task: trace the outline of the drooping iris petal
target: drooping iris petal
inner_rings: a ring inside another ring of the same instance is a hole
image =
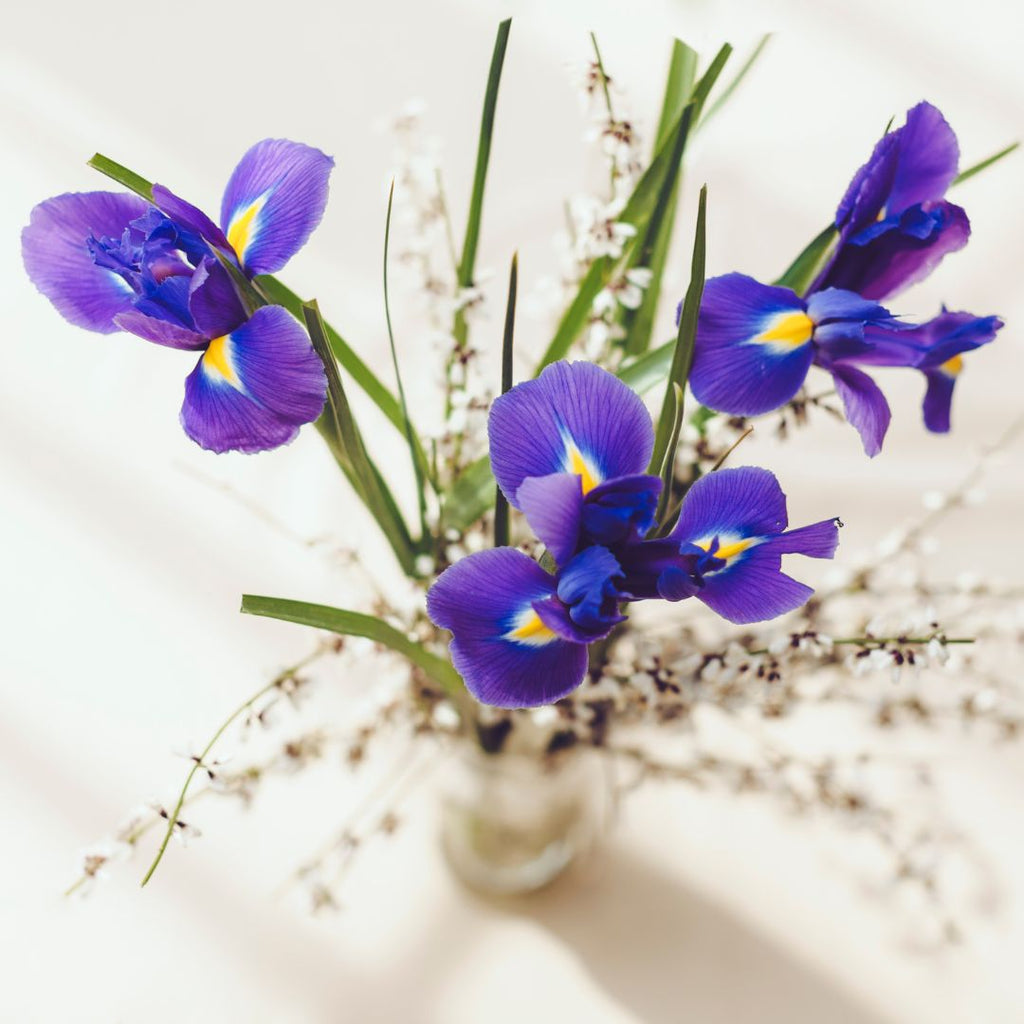
[[[245,269],[252,274],[277,272],[302,247],[321,220],[327,202],[328,180],[334,161],[318,149],[286,140],[268,139],[256,144],[247,151],[232,174],[222,200],[221,221],[227,238]]]
[[[443,572],[427,594],[427,611],[434,624],[453,633],[450,649],[453,664],[474,696],[483,703],[506,708],[529,707],[556,702],[580,685],[585,675],[588,659],[586,644],[567,641],[542,622],[534,608],[554,596],[555,580],[522,552],[509,548],[494,548],[467,556]]]
[[[669,536],[676,541],[694,543],[717,536],[757,537],[779,534],[788,526],[786,498],[776,478],[770,471],[755,466],[715,471],[699,478],[687,493],[677,522]]]
[[[203,211],[179,197],[162,185],[154,184],[152,189],[153,201],[167,216],[193,234],[201,237],[214,247],[227,255],[233,252],[223,232]]]
[[[951,404],[956,381],[962,367],[962,359],[955,355],[947,368],[940,367],[926,372],[926,390],[922,405],[923,417],[927,429],[934,433],[947,433],[951,428]]]
[[[33,209],[29,225],[22,231],[22,256],[27,273],[39,291],[48,298],[60,314],[73,325],[108,335],[119,330],[113,317],[131,309],[135,296],[130,286],[117,273],[96,265],[87,244],[91,236],[120,238],[132,221],[145,213],[148,204],[133,195],[100,192],[63,194],[44,201]]]
[[[170,321],[147,315],[137,310],[133,309],[125,312],[117,314],[114,318],[115,329],[123,330],[148,341],[168,347],[186,350],[198,350],[206,348],[209,339],[197,332]]]
[[[231,332],[246,319],[246,313],[227,269],[214,257],[207,257],[200,262],[191,278],[188,302],[190,313],[198,328],[207,338],[216,338]]]
[[[866,455],[873,457],[879,453],[891,418],[890,409],[883,393],[869,376],[851,365],[841,363],[830,367],[837,391],[843,403],[846,419],[859,432]]]
[[[964,247],[970,237],[970,223],[963,209],[945,201],[920,203],[892,216],[865,232],[865,237],[854,236],[839,248],[831,265],[816,287],[833,286],[857,292],[867,298],[881,300],[922,280],[949,254]]]
[[[977,317],[967,312],[953,312],[943,309],[938,316],[907,333],[910,343],[916,344],[920,353],[916,366],[924,372],[927,382],[923,406],[924,421],[928,431],[944,434],[950,430],[952,397],[956,381],[963,367],[962,353],[978,348],[992,341],[1003,325],[1002,319],[994,316]]]
[[[282,307],[270,306],[259,308],[247,322],[229,334],[212,340],[188,380],[180,419],[187,434],[204,448],[217,452],[236,450],[250,453],[274,448],[293,440],[302,425],[316,419],[322,411],[326,394],[326,382],[323,367],[302,328]]]
[[[755,548],[733,565],[705,577],[704,585],[695,596],[719,615],[734,623],[743,624],[769,620],[800,607],[813,595],[813,589],[781,572],[781,555],[770,550]]]
[[[489,419],[491,467],[500,488],[513,506],[519,509],[518,492],[525,479],[567,472],[580,477],[585,495],[605,480],[643,473],[652,454],[654,435],[651,419],[640,398],[614,375],[589,362],[557,362],[548,366],[538,378],[519,384],[493,402]]]
[[[580,477],[565,473],[556,473],[541,477],[531,477],[523,481],[517,492],[519,505],[534,533],[546,547],[558,566],[564,565],[573,557],[579,544],[584,501]]]
[[[813,358],[812,338],[815,326],[807,314],[805,304],[789,289],[764,285],[745,275],[733,273],[711,279],[706,283],[699,314],[690,385],[698,400],[712,409],[738,415],[756,415],[770,411],[790,401],[802,385]]]

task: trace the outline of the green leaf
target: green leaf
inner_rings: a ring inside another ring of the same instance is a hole
[[[501,394],[506,394],[513,385],[513,346],[518,273],[518,254],[514,254],[511,265],[503,338],[502,357]],[[495,487],[494,543],[497,548],[509,544],[509,506],[507,500],[499,488]]]
[[[88,162],[88,165],[137,194],[149,202],[153,203],[152,190],[152,183],[122,165],[97,152]]]
[[[694,87],[691,100],[696,106],[694,118],[695,123],[699,120],[708,97],[733,51],[732,45],[725,43],[721,47],[703,75]]]
[[[327,338],[326,331],[315,300],[303,306],[304,319],[314,348],[323,362],[328,383],[327,406],[317,425],[356,492],[380,527],[407,576],[414,576],[417,548],[413,543],[401,514],[382,476],[368,456],[349,404]]]
[[[809,288],[826,263],[838,238],[838,231],[833,224],[828,224],[804,249],[776,282],[777,286],[786,287],[801,295]]]
[[[560,320],[552,340],[537,366],[537,374],[552,362],[564,358],[572,344],[579,335],[589,318],[593,303],[597,296],[610,278],[614,264],[608,257],[601,257],[592,263],[580,284],[577,293]]]
[[[463,532],[479,519],[493,505],[496,491],[496,484],[492,475],[488,456],[482,456],[466,468],[446,496],[443,507],[443,526]]]
[[[963,171],[953,180],[952,185],[959,184],[991,166],[1019,148],[1020,141],[1011,144],[994,154]]]
[[[383,645],[401,655],[421,669],[449,695],[457,696],[464,692],[461,678],[449,661],[430,652],[385,621],[370,615],[324,605],[257,595],[243,595],[241,613],[283,620],[342,635],[363,637]]]
[[[405,434],[405,419],[400,402],[388,388],[383,384],[336,330],[327,323],[323,322],[324,329],[334,356],[356,383],[396,428]],[[279,280],[269,275],[260,275],[254,280],[270,303],[281,305],[300,321],[304,321],[304,301]],[[427,460],[418,441],[413,437],[421,470],[426,474]]]
[[[656,429],[654,447],[649,472],[654,473],[660,472],[666,458],[674,459],[675,449],[672,445],[673,429],[677,414],[677,405],[674,385],[684,391],[692,361],[697,324],[705,277],[707,185],[701,189],[696,222],[689,286],[682,304],[678,329],[666,391]],[[678,416],[682,416],[682,399],[678,403]]]
[[[466,288],[473,284],[477,250],[481,226],[484,194],[493,134],[498,93],[512,19],[507,19],[499,24],[490,66],[484,100],[474,175],[467,224],[457,276],[459,287]],[[462,344],[467,340],[468,328],[463,310],[459,310],[456,314],[453,332],[457,341]]]
[[[659,474],[662,480],[662,489],[659,499],[656,514],[657,523],[662,523],[671,496],[674,477],[675,457],[684,409],[684,394],[682,389],[676,382],[671,382],[669,389],[673,406],[671,430],[662,465]]]
[[[762,54],[771,37],[771,32],[763,35],[750,55],[704,116],[701,123],[705,124],[721,110],[744,80]]]
[[[656,385],[664,381],[671,366],[677,340],[673,339],[651,350],[624,366],[617,371],[617,376],[639,394],[644,394]]]
[[[667,258],[677,209],[681,167],[675,169],[671,191],[662,217],[653,216],[647,226],[642,243],[631,253],[631,266],[649,268],[652,276],[638,309],[624,311],[622,322],[626,335],[623,346],[626,354],[638,354],[647,350],[660,297],[662,279]],[[662,145],[673,124],[679,117],[692,92],[697,61],[697,52],[676,38],[673,47],[656,137],[656,147]]]
[[[417,436],[410,419],[399,366],[391,319],[388,282],[388,259],[392,210],[394,193],[394,180],[392,180],[389,192],[385,228],[383,263],[383,293],[387,331],[401,410],[405,435],[410,452],[416,487],[421,531],[421,539],[426,539],[429,533],[426,504],[424,479],[425,473],[418,457],[416,440]]]

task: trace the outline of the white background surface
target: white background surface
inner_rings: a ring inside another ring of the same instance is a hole
[[[103,339],[66,326],[22,276],[17,236],[34,202],[61,191],[106,187],[83,163],[98,148],[214,211],[235,159],[256,139],[279,134],[318,145],[338,158],[327,218],[284,276],[298,290],[319,296],[336,324],[386,374],[378,269],[391,142],[372,128],[415,95],[426,99],[431,130],[443,139],[448,191],[457,214],[465,205],[492,35],[499,16],[516,14],[500,102],[480,261],[500,277],[518,247],[524,289],[555,265],[550,245],[563,198],[586,183],[582,119],[563,64],[588,59],[586,29],[597,30],[607,62],[649,138],[673,33],[709,53],[723,37],[747,47],[765,27],[780,30],[755,77],[694,148],[688,181],[710,183],[709,270],[772,275],[818,230],[888,119],[926,96],[947,113],[969,162],[1024,134],[1020,14],[1006,2],[763,5],[410,2],[266,4],[240,7],[217,3],[160,5],[26,4],[5,16],[0,114],[5,154],[0,219],[4,324],[0,408],[4,594],[0,735],[0,1019],[24,1021],[786,1021],[1010,1021],[1024,1019],[1019,966],[1024,947],[1020,752],[953,735],[933,741],[954,815],[977,839],[1000,884],[1002,909],[975,928],[965,948],[933,959],[899,948],[884,916],[822,852],[813,832],[751,803],[714,800],[672,787],[643,790],[604,856],[571,882],[535,899],[499,907],[468,897],[448,879],[434,845],[429,801],[410,804],[408,826],[358,866],[341,916],[315,920],[275,894],[287,872],[336,827],[368,783],[332,770],[272,785],[248,816],[218,805],[202,821],[207,836],[187,854],[175,848],[153,886],[140,893],[134,863],[86,903],[61,901],[78,849],[108,832],[134,803],[173,792],[187,751],[262,679],[309,648],[302,630],[236,615],[243,590],[352,604],[362,597],[326,545],[303,546],[196,476],[229,483],[301,538],[333,536],[342,544],[377,545],[310,431],[290,448],[258,459],[214,458],[189,445],[176,424],[186,357],[121,335]],[[919,381],[883,381],[897,412],[884,455],[868,465],[852,430],[827,424],[784,449],[753,441],[748,458],[773,465],[806,522],[843,509],[845,549],[864,547],[920,507],[921,492],[951,482],[1020,409],[1021,258],[1024,221],[1019,157],[960,190],[975,228],[971,246],[908,296],[901,312],[929,316],[941,300],[1008,320],[999,343],[971,358],[959,390],[951,438],[927,438],[918,420]],[[989,503],[949,524],[942,553],[952,574],[966,567],[1022,579],[1020,450],[988,482]],[[356,673],[331,683],[342,723],[370,683]],[[543,325],[522,323],[522,347],[543,345]],[[398,337],[415,335],[415,312],[399,311]],[[431,380],[420,374],[413,401],[427,401]]]

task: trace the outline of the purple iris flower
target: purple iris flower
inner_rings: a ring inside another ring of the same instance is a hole
[[[849,421],[858,429],[868,455],[878,454],[889,421],[889,409],[884,397],[872,380],[853,364],[872,348],[866,339],[869,328],[885,328],[894,334],[901,326],[885,308],[850,291],[833,288],[813,294],[806,301],[787,288],[765,285],[745,275],[734,273],[708,280],[700,309],[694,357],[689,380],[696,399],[713,409],[740,415],[760,415],[782,406],[798,393],[813,363],[831,372]]]
[[[519,385],[494,402],[489,425],[492,469],[504,493],[524,513],[556,564],[552,575],[521,551],[505,547],[472,554],[445,570],[429,591],[426,605],[433,623],[452,632],[451,657],[471,692],[484,703],[502,707],[526,707],[556,702],[580,685],[587,671],[587,645],[604,637],[624,618],[623,607],[631,601],[659,598],[673,601],[695,596],[729,621],[748,623],[774,617],[804,604],[812,590],[781,573],[781,555],[794,552],[831,558],[839,537],[834,519],[787,533],[786,499],[771,472],[750,468],[719,471],[698,481],[687,494],[676,526],[665,539],[643,539],[653,526],[660,481],[643,473],[653,448],[653,425],[640,399],[615,376],[590,363],[553,363],[535,380]]]
[[[737,415],[758,415],[778,408],[796,396],[812,364],[830,372],[849,421],[858,431],[868,456],[879,452],[892,415],[884,395],[863,366],[913,366],[925,372],[929,382],[924,419],[929,431],[949,430],[949,406],[959,353],[991,340],[1002,323],[995,317],[976,318],[967,313],[946,314],[917,327],[893,317],[876,302],[924,278],[948,252],[964,247],[970,232],[965,212],[942,198],[957,172],[959,150],[955,135],[936,107],[923,102],[908,112],[905,125],[881,138],[868,162],[857,172],[836,213],[838,240],[831,258],[803,300],[789,289],[765,285],[741,274],[730,274],[707,281],[701,305],[690,384],[697,399],[714,410]]]
[[[835,222],[840,237],[832,257],[810,289],[815,291],[832,286],[857,292],[867,298],[882,300],[925,278],[947,254],[966,246],[971,229],[965,210],[944,200],[945,192],[958,174],[959,150],[957,138],[939,110],[925,101],[908,111],[904,126],[881,137],[868,161],[858,170],[838,207]]]
[[[291,442],[302,425],[319,417],[327,394],[323,367],[302,327],[280,306],[262,306],[250,312],[224,264],[225,259],[247,277],[279,270],[304,243],[322,218],[333,160],[314,148],[283,140],[265,140],[250,148],[235,169],[224,194],[220,228],[198,210],[158,184],[153,187],[153,205],[133,195],[102,192],[64,194],[39,203],[22,235],[23,260],[31,280],[65,318],[74,325],[106,335],[121,329],[156,344],[203,353],[186,381],[181,420],[187,435],[207,450],[257,452]]]

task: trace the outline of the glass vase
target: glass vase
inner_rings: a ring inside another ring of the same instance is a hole
[[[608,788],[602,758],[592,749],[576,747],[551,755],[512,753],[490,754],[467,742],[454,758],[442,791],[441,838],[443,851],[454,875],[471,889],[496,896],[529,893],[546,886],[592,849],[603,830],[608,816]]]

